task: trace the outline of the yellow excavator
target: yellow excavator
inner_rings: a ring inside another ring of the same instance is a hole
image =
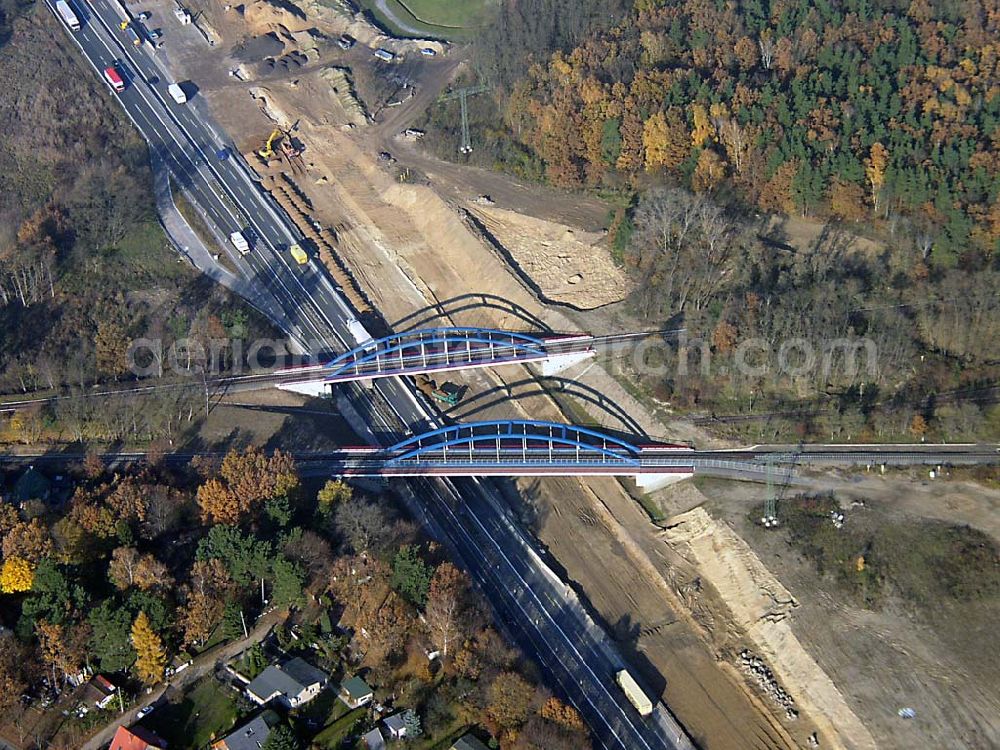
[[[275,129],[268,138],[265,145],[256,153],[263,159],[267,160],[274,156],[273,146],[275,141],[283,135],[282,131],[279,129]]]

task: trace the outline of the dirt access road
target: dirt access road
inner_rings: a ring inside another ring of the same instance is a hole
[[[287,616],[287,612],[272,611],[261,617],[247,638],[220,645],[196,657],[192,665],[169,680],[163,685],[130,708],[128,712],[104,727],[83,744],[81,750],[99,750],[108,744],[120,725],[128,725],[136,710],[157,702],[168,688],[181,688],[191,684],[213,670],[217,663],[227,661],[264,639],[274,626]]]
[[[409,127],[447,90],[450,83],[468,66],[466,49],[454,48],[442,64],[425,65],[414,68],[417,93],[398,107],[384,108],[376,114],[373,125],[358,134],[358,142],[363,144],[373,153],[387,151],[395,157],[400,168],[408,168],[426,177],[439,195],[455,202],[464,202],[482,195],[488,196],[499,206],[522,214],[573,226],[587,231],[598,232],[605,229],[610,208],[605,202],[590,196],[519,181],[510,175],[444,161],[420,149],[419,142],[400,139],[400,134]],[[365,96],[365,89],[361,87],[360,95]]]

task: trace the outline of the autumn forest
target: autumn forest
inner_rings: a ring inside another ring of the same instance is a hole
[[[943,438],[994,434],[998,417],[979,389],[995,384],[1000,332],[997,261],[1000,244],[1000,14],[989,1],[935,2],[928,0],[746,0],[584,0],[534,0],[503,4],[496,23],[477,42],[477,71],[495,93],[490,102],[474,104],[473,117],[482,152],[464,158],[533,180],[605,196],[613,207],[608,227],[613,251],[634,277],[631,311],[649,326],[681,322],[723,359],[748,337],[763,337],[776,352],[783,338],[807,333],[817,340],[865,336],[878,348],[878,366],[863,375],[795,378],[704,375],[645,379],[647,386],[673,402],[714,411],[743,411],[756,392],[760,403],[805,414],[794,427],[800,436],[923,436],[928,429]],[[932,396],[972,387],[977,399],[946,398],[931,406]],[[789,221],[819,229],[804,239],[781,231]],[[430,124],[450,125],[444,107]],[[810,416],[833,409],[834,419]]]

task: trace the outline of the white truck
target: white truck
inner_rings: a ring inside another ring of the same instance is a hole
[[[231,242],[241,255],[247,255],[250,251],[250,246],[242,232],[237,231],[232,233],[229,238]]]
[[[616,673],[615,680],[621,688],[630,702],[643,717],[647,717],[653,713],[654,707],[652,702],[638,684],[628,671],[623,669]]]
[[[172,83],[168,85],[168,92],[177,104],[184,104],[187,100],[185,92],[178,83]]]
[[[59,15],[68,28],[74,31],[80,30],[81,26],[79,19],[66,0],[57,0],[56,5],[56,9]]]
[[[363,345],[373,340],[372,337],[362,323],[355,318],[349,318],[346,322],[348,330],[354,338],[358,345]]]
[[[392,62],[395,58],[395,54],[383,48],[377,48],[373,53],[374,56],[386,62]]]

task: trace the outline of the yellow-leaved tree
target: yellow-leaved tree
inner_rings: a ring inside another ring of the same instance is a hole
[[[885,182],[885,174],[889,159],[888,150],[880,143],[876,142],[871,146],[870,157],[866,161],[866,173],[871,191],[871,199],[873,207],[873,211],[877,216],[880,206],[882,189]]]
[[[33,566],[23,558],[15,556],[6,559],[0,571],[0,593],[19,593],[29,591],[32,587],[34,571]]]
[[[695,103],[691,108],[694,125],[691,135],[693,148],[702,148],[706,142],[714,137],[715,133],[713,125],[708,112],[703,104]]]
[[[137,654],[137,659],[135,665],[138,676],[144,683],[151,685],[160,681],[163,677],[166,664],[166,657],[161,638],[156,633],[153,629],[147,615],[144,611],[140,611],[131,628],[131,639]]]
[[[651,172],[663,167],[676,170],[690,153],[690,136],[682,120],[673,112],[668,113],[658,112],[646,119],[643,128],[642,140],[645,153],[646,170]]]

